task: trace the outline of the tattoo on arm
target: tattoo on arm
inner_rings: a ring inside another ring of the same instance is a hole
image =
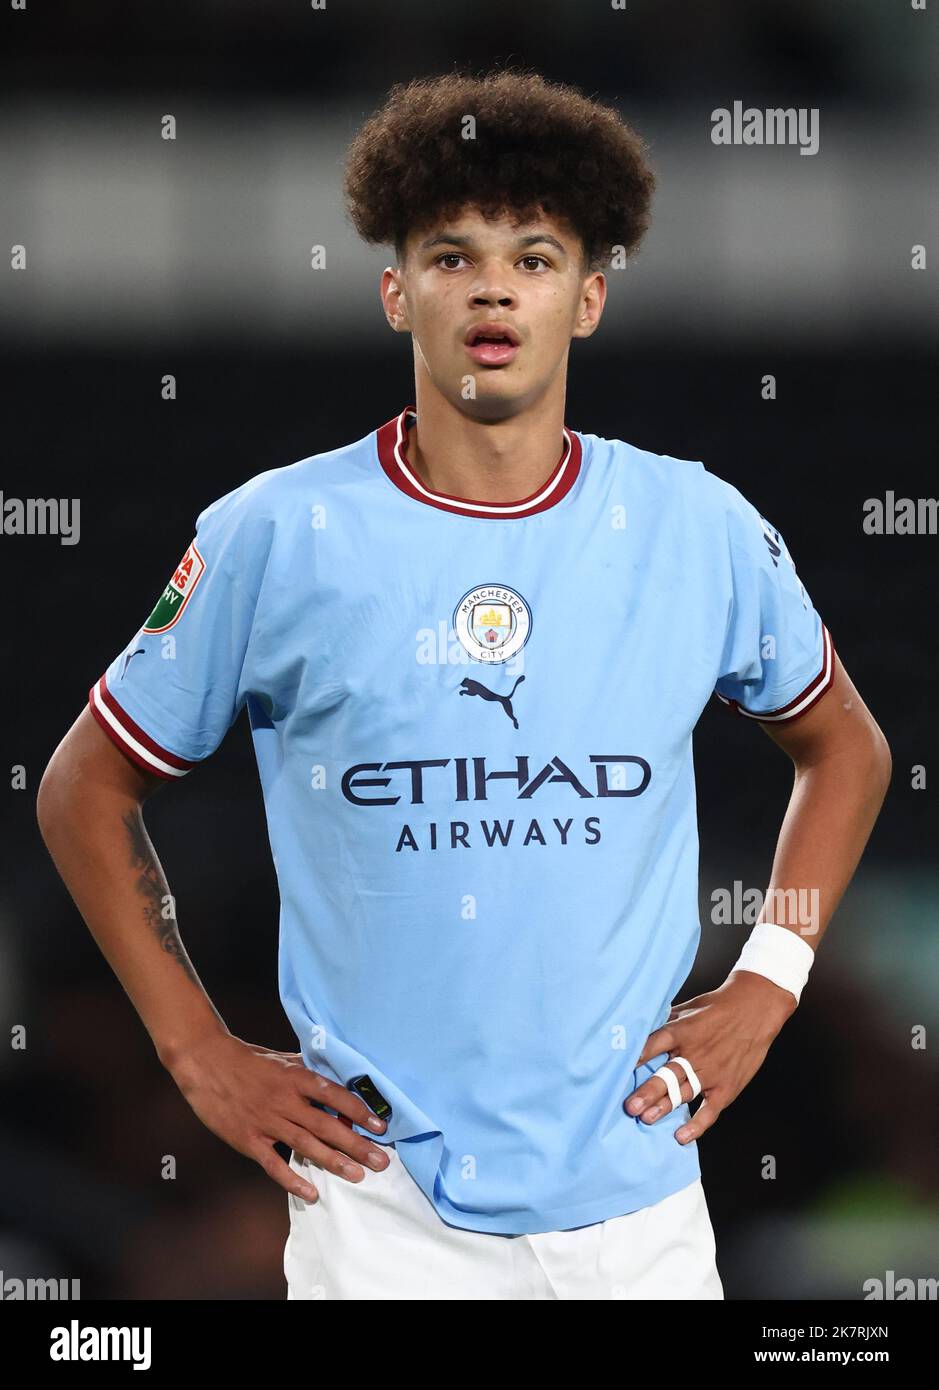
[[[129,839],[132,867],[138,871],[137,892],[144,898],[143,918],[157,937],[164,952],[174,957],[193,983],[202,986],[180,938],[172,898],[162,871],[155,857],[148,835],[138,812],[129,811],[122,817]]]

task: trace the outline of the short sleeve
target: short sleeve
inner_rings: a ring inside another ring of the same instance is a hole
[[[259,515],[250,482],[211,504],[196,519],[196,533],[145,621],[88,692],[92,716],[129,759],[146,770],[168,779],[184,775],[197,763],[213,753],[240,712],[250,688],[250,656],[264,574],[270,552],[273,522]]]
[[[733,712],[767,722],[780,722],[794,719],[811,709],[832,685],[834,652],[831,636],[799,578],[792,558],[780,532],[736,489],[726,483],[728,500],[726,517],[731,589],[727,627],[715,694]]]

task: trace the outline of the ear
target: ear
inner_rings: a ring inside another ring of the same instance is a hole
[[[380,284],[380,297],[387,321],[395,332],[410,331],[402,277],[397,269],[387,266],[382,273]]]
[[[572,337],[585,338],[591,336],[599,325],[606,299],[607,289],[606,278],[602,272],[598,271],[589,274],[585,279],[581,294],[577,317]]]

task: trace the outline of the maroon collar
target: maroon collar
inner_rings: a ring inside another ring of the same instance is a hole
[[[377,430],[378,457],[383,470],[396,487],[413,499],[453,513],[484,518],[519,519],[545,511],[567,496],[579,473],[582,457],[582,446],[578,434],[563,426],[564,444],[560,458],[549,478],[532,494],[516,502],[498,503],[461,498],[433,491],[424,485],[407,462],[403,449],[405,431],[417,417],[414,405],[407,407]]]

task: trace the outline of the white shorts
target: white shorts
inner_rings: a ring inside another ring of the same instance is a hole
[[[456,1228],[445,1223],[409,1173],[392,1145],[384,1145],[391,1162],[383,1172],[365,1171],[365,1178],[356,1185],[291,1153],[290,1167],[316,1186],[320,1199],[310,1204],[289,1193],[290,1230],[283,1257],[289,1299],[396,1300],[532,1300],[536,1299],[719,1300],[725,1296],[715,1263],[715,1240],[700,1178],[658,1202],[631,1213],[571,1230],[507,1236]]]

